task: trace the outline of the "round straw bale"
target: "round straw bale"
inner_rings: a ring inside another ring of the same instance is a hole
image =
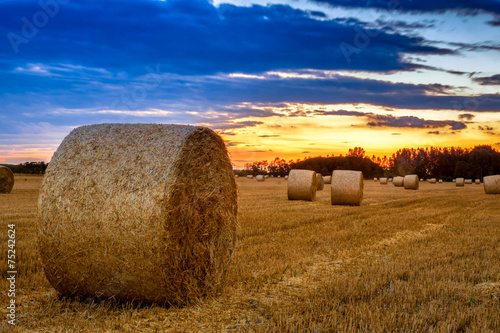
[[[261,175],[257,175],[256,178],[257,182],[264,182],[266,178],[264,177],[266,176]]]
[[[443,183],[443,180],[441,179],[440,178],[438,182],[440,183]]]
[[[4,166],[0,166],[0,193],[9,194],[11,191],[14,185],[14,175],[11,169],[9,168]]]
[[[324,184],[331,184],[331,176],[324,176],[323,178]]]
[[[475,179],[475,184],[476,184],[480,185],[481,183],[480,179]]]
[[[456,178],[456,186],[459,187],[463,187],[465,183],[465,182],[464,178]]]
[[[486,195],[487,194],[500,194],[500,175],[493,175],[489,176],[485,176],[483,179],[483,182]]]
[[[455,183],[456,181],[456,179],[454,179],[451,181]]]
[[[264,175],[264,179],[268,179],[269,177],[269,175]]]
[[[388,180],[389,182],[393,182],[393,178],[389,178]]]
[[[253,175],[247,175],[248,180],[249,179],[253,179]]]
[[[235,178],[239,178],[239,176],[237,175],[235,175]]]
[[[285,180],[288,180],[288,177],[290,176],[286,175],[284,177]]]
[[[404,179],[406,178],[399,176],[397,176],[393,178],[393,182],[394,186],[399,187],[403,187],[404,185]]]
[[[64,140],[55,153],[48,167],[40,192],[38,207],[37,227],[39,234],[39,247],[45,275],[54,288],[62,294],[69,296],[75,295],[140,301],[144,303],[171,304],[186,304],[219,291],[224,282],[228,264],[235,248],[237,217],[237,195],[235,179],[223,140],[209,128],[178,125],[144,124],[100,124],[80,127],[72,131]]]
[[[332,172],[331,191],[331,205],[352,205],[359,206],[361,203],[363,195],[363,175],[361,171],[338,170]]]
[[[375,177],[373,180],[375,181],[373,182],[377,182],[378,180],[379,179]]]
[[[387,184],[388,182],[388,178],[384,177],[381,177],[379,182],[381,183],[379,184]]]
[[[420,182],[423,182],[425,180],[422,178],[420,178]]]
[[[437,182],[436,178],[432,178],[427,181],[431,184],[436,184]]]
[[[303,200],[312,201],[315,199],[317,188],[317,180],[316,173],[310,170],[294,169],[290,171],[288,181],[287,188],[288,196],[288,200]]]
[[[419,180],[418,175],[412,174],[408,175],[407,174],[404,178],[404,183],[403,181],[404,187],[405,189],[418,190],[419,188]]]
[[[323,176],[319,173],[316,174],[317,180],[317,190],[319,191],[324,189],[324,183]]]
[[[465,179],[465,184],[472,184],[472,179]]]

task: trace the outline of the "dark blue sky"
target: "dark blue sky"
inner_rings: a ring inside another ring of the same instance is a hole
[[[441,121],[459,130],[473,127],[457,118],[463,112],[482,112],[497,123],[500,109],[499,81],[500,19],[500,1],[345,1],[341,0],[277,1],[264,5],[258,1],[235,1],[224,3],[198,0],[142,1],[15,1],[0,3],[0,121],[0,163],[42,156],[29,146],[31,134],[44,138],[31,144],[47,152],[52,151],[71,128],[84,124],[102,122],[157,122],[203,124],[225,131],[254,126],[249,117],[258,117],[265,122],[268,117],[289,117],[281,111],[273,111],[272,106],[280,103],[328,105],[372,105],[379,108],[415,110],[411,116],[426,122]],[[374,122],[366,109],[366,127],[407,127],[407,114],[393,114],[384,121]],[[19,157],[13,142],[23,142],[19,148],[36,152]],[[444,110],[430,120],[419,112],[423,110]],[[263,112],[251,107],[233,107],[242,104],[248,105],[268,105],[271,109]],[[331,117],[342,117],[332,112]]]

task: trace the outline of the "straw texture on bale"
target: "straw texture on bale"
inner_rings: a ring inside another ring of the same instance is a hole
[[[323,176],[319,173],[316,174],[317,180],[317,190],[319,191],[324,189],[324,183]]]
[[[404,183],[403,181],[404,187],[405,189],[418,190],[420,181],[419,180],[418,175],[412,174],[410,175],[406,175],[404,178]]]
[[[264,182],[266,178],[264,177],[266,176],[261,175],[257,175],[256,178],[257,182]]]
[[[388,178],[384,177],[382,177],[381,179],[380,177],[379,183],[382,184],[388,184]]]
[[[465,179],[465,184],[472,184],[472,179]]]
[[[349,205],[360,206],[363,196],[363,175],[361,171],[338,170],[332,172],[331,191],[331,205]]]
[[[140,301],[144,303],[171,304],[189,304],[201,297],[217,293],[224,284],[227,267],[235,248],[237,217],[237,196],[235,179],[223,140],[209,128],[177,125],[141,124],[101,124],[80,127],[72,131],[64,140],[55,153],[47,169],[39,196],[37,226],[39,234],[39,248],[46,277],[55,289],[65,296],[85,296]]]
[[[456,178],[456,182],[455,182],[457,187],[463,187],[465,183],[465,179],[463,178]]]
[[[294,169],[289,172],[287,188],[288,200],[301,200],[312,201],[316,198],[317,184],[317,180],[316,173],[310,170]]]
[[[483,179],[483,182],[486,195],[487,194],[500,194],[500,175],[493,175],[489,176],[485,176]]]
[[[324,184],[331,184],[331,176],[324,176],[323,178]]]
[[[404,182],[405,178],[400,176],[398,176],[393,178],[393,185],[397,187],[402,187],[404,186]]]
[[[0,166],[0,193],[9,194],[11,191],[14,185],[14,175],[11,169],[9,168],[4,166]]]

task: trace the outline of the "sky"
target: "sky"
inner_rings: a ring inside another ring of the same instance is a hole
[[[387,0],[233,0],[229,1],[187,0],[74,1],[66,0],[2,0],[0,6],[0,163],[15,164],[31,161],[49,161],[64,137],[77,126],[101,123],[158,123],[199,125],[209,127],[222,135],[235,168],[254,161],[346,154],[349,148],[362,147],[369,156],[389,156],[399,148],[470,146],[485,144],[500,150],[500,0]]]

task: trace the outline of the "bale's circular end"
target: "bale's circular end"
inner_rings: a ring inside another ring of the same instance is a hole
[[[324,189],[324,183],[323,176],[319,173],[316,174],[317,180],[317,190],[319,191]]]
[[[0,193],[8,194],[11,192],[14,185],[14,175],[11,169],[7,167],[3,166],[0,166]]]
[[[406,175],[404,178],[404,183],[403,181],[404,187],[405,189],[418,190],[420,181],[419,180],[418,175],[412,174],[414,175]]]
[[[486,194],[500,194],[500,175],[492,175],[490,176],[485,176],[483,179],[484,189]]]
[[[397,187],[402,187],[404,186],[404,182],[405,178],[400,176],[397,176],[393,178],[393,185]]]
[[[135,124],[101,124],[77,128],[64,139],[51,160],[40,192],[37,223],[40,252],[46,277],[55,289],[64,295],[75,295],[140,301],[146,303],[171,304],[187,304],[203,296],[215,294],[223,286],[228,264],[235,248],[237,217],[237,196],[235,179],[223,140],[209,128],[177,125]]]
[[[287,186],[288,200],[301,200],[312,201],[316,198],[317,184],[317,180],[316,173],[310,170],[294,169],[289,172]]]
[[[359,206],[361,203],[363,195],[363,175],[361,171],[338,170],[332,172],[331,189],[331,205],[352,205]]]
[[[456,178],[455,182],[457,187],[464,187],[465,183],[465,179],[463,178]]]

